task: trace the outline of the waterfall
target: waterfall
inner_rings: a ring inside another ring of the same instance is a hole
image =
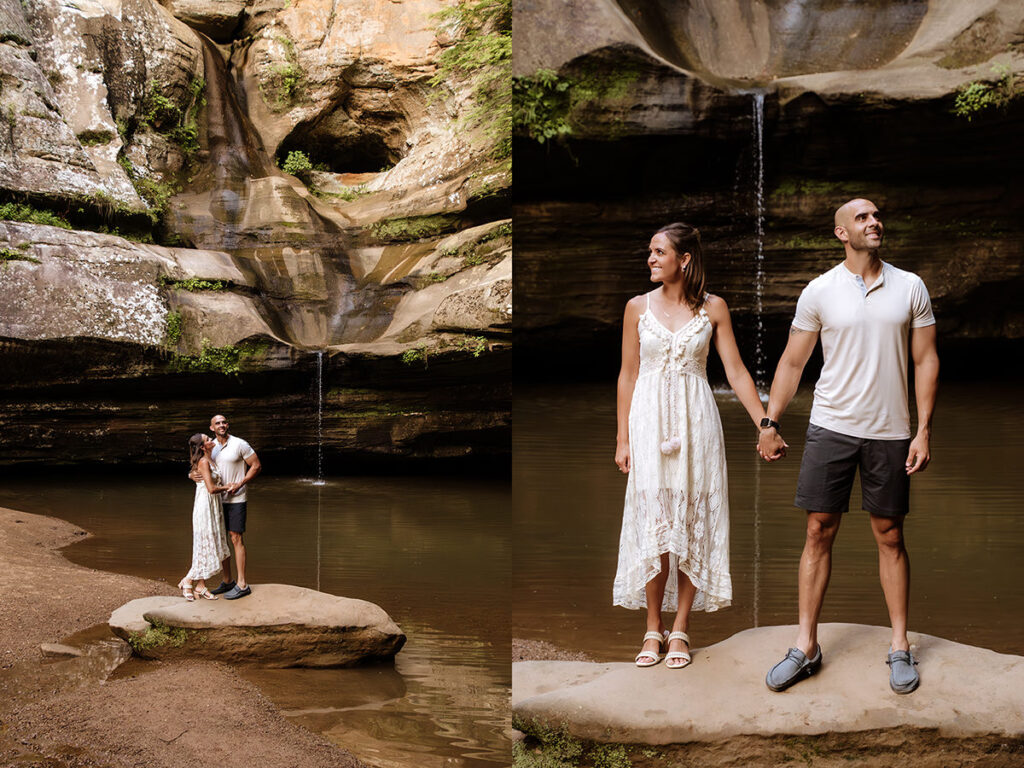
[[[322,350],[316,352],[317,358],[317,372],[316,376],[317,388],[317,419],[316,423],[317,433],[317,476],[314,485],[321,486],[325,484],[324,476],[323,447],[323,372],[324,354]]]
[[[756,327],[754,371],[754,382],[761,392],[767,387],[764,342],[763,305],[765,276],[764,271],[764,219],[765,215],[763,134],[764,130],[764,92],[753,93],[753,121],[756,181],[755,182],[755,229],[756,239],[755,280],[754,284]]]

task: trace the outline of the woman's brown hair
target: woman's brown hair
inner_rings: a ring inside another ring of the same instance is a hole
[[[204,455],[204,445],[207,437],[202,433],[196,433],[188,440],[189,457],[191,468],[195,469],[199,461]]]
[[[665,234],[681,260],[686,253],[691,253],[691,258],[683,273],[683,290],[686,303],[696,312],[703,305],[705,294],[705,275],[700,234],[697,228],[681,222],[676,222],[667,225],[658,230],[656,234]]]

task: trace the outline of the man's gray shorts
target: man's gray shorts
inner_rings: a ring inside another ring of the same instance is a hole
[[[885,440],[858,438],[841,434],[812,424],[808,428],[794,505],[808,511],[830,513],[848,512],[850,495],[856,470],[860,467],[863,508],[870,513],[888,517],[901,516],[908,513],[910,480],[905,465],[911,439]]]
[[[245,533],[247,510],[247,502],[243,502],[223,503],[223,512],[226,529],[230,532]]]

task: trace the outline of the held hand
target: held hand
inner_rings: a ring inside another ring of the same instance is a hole
[[[911,442],[906,462],[906,471],[908,476],[924,470],[930,462],[929,440],[927,435],[919,434]]]
[[[188,477],[194,482],[198,483],[203,482],[203,478],[201,474],[198,469],[194,469],[190,471]]]
[[[241,486],[241,483],[232,483],[227,485],[225,490],[225,494],[230,496],[236,493]]]
[[[615,459],[615,463],[621,472],[628,474],[630,467],[630,453],[628,443],[619,443],[616,448]]]
[[[760,431],[756,448],[759,454],[765,461],[770,462],[776,461],[785,457],[788,445],[777,431],[773,428],[767,428]]]

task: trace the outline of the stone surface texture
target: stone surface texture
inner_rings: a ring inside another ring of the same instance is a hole
[[[171,641],[146,647],[136,645],[136,653],[146,658],[163,658],[201,654],[204,659],[253,664],[269,667],[340,667],[393,658],[407,638],[381,607],[367,601],[335,596],[291,585],[264,584],[252,586],[252,595],[236,600],[200,600],[190,603],[179,597],[150,597],[133,600],[112,613],[109,623],[113,632],[126,641],[144,634],[155,625],[170,628],[169,633],[181,628],[181,642]]]
[[[74,230],[10,222],[0,223],[5,279],[0,282],[0,353],[9,394],[0,401],[0,422],[12,425],[66,401],[64,387],[94,380],[121,393],[112,399],[95,390],[76,401],[77,427],[100,440],[82,454],[50,427],[41,428],[52,458],[69,462],[102,460],[102,438],[114,435],[126,422],[99,416],[113,407],[126,415],[177,411],[180,392],[209,390],[210,377],[245,375],[243,409],[263,412],[301,401],[296,417],[305,419],[316,352],[324,352],[326,390],[343,369],[363,408],[324,440],[347,452],[423,457],[507,452],[511,311],[510,161],[495,160],[493,139],[465,124],[474,107],[471,84],[458,78],[431,87],[441,53],[463,33],[435,17],[451,0],[405,3],[364,0],[339,5],[319,0],[294,0],[288,3],[172,0],[88,0],[70,5],[51,0],[0,0],[0,108],[7,124],[0,132],[0,195],[68,218]],[[279,169],[292,151],[303,151],[319,169],[297,178]],[[0,438],[0,463],[37,460],[37,454]],[[295,450],[306,451],[308,424],[271,431],[298,440]],[[154,445],[136,457],[147,462],[172,454]],[[206,381],[194,390],[182,383],[197,375]],[[288,445],[275,440],[266,449],[288,451]],[[213,291],[195,281],[222,282]]]
[[[771,368],[783,345],[799,289],[842,259],[842,249],[831,233],[833,211],[852,196],[870,197],[887,216],[883,259],[922,275],[931,292],[942,338],[958,342],[952,349],[970,358],[972,342],[1024,339],[1024,319],[1014,298],[1024,286],[1020,188],[1012,169],[1024,161],[1018,137],[1024,127],[1024,100],[1017,98],[967,117],[953,114],[956,96],[972,82],[1020,94],[1024,57],[1018,41],[1024,29],[1024,5],[1006,0],[848,5],[828,3],[640,3],[629,0],[524,0],[515,4],[515,73],[526,78],[547,69],[588,92],[565,111],[571,134],[542,145],[522,134],[516,142],[518,341],[530,354],[567,346],[575,351],[570,366],[617,350],[625,301],[651,287],[644,262],[645,245],[658,226],[681,219],[701,228],[711,291],[724,297],[731,308],[745,360],[752,356],[756,326],[765,327]],[[755,290],[758,167],[763,168],[763,290]],[[557,22],[574,30],[556,42],[542,32]],[[755,117],[756,98],[763,102],[760,160]]]
[[[518,726],[530,731],[532,724],[558,728],[564,724],[575,737],[594,741],[657,744],[722,741],[737,736],[806,735],[886,729],[938,729],[940,735],[963,738],[995,734],[1020,738],[1024,731],[1024,658],[977,648],[923,634],[911,633],[912,650],[919,661],[920,688],[910,695],[898,695],[889,690],[885,660],[891,635],[889,628],[830,622],[819,627],[824,663],[819,673],[781,693],[769,692],[763,680],[768,669],[780,659],[795,636],[796,626],[764,627],[743,631],[715,645],[694,650],[691,666],[673,671],[662,665],[642,670],[629,663],[534,661],[513,663],[512,708]]]

